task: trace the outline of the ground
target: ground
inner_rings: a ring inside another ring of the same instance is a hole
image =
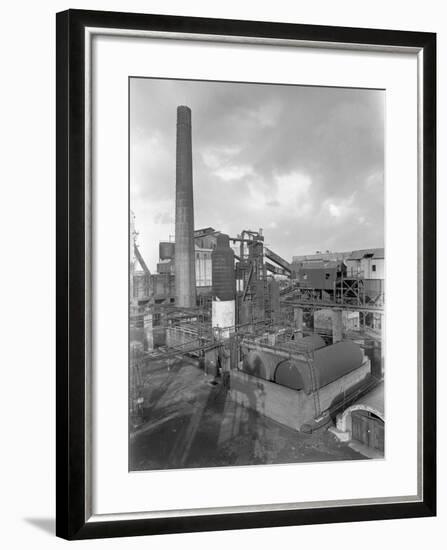
[[[181,360],[168,367],[166,363],[161,361],[152,363],[143,374],[144,383],[145,421],[130,435],[130,470],[139,470],[286,463],[361,459],[365,457],[352,449],[345,443],[341,443],[326,429],[310,435],[305,435],[234,403],[220,381],[216,384],[214,377],[205,375],[194,363]]]

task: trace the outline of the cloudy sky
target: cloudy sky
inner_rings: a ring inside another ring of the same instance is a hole
[[[150,269],[154,271],[158,256],[158,242],[174,234],[175,183],[176,111],[177,105],[188,105],[192,110],[192,126],[195,227],[213,227],[234,236],[243,230],[263,228],[266,244],[290,262],[293,255],[313,253],[318,250],[338,251],[384,246],[384,112],[385,92],[376,90],[340,89],[335,88],[148,79],[132,78],[130,85],[130,191],[131,209],[135,212],[140,249]]]

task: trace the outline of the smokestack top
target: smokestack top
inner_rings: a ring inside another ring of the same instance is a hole
[[[184,124],[191,125],[191,110],[188,106],[182,105],[181,105],[177,107],[177,124]]]

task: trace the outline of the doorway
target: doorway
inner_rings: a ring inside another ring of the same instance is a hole
[[[367,411],[361,410],[352,411],[352,439],[357,441],[374,449],[384,452],[384,422],[377,416]]]

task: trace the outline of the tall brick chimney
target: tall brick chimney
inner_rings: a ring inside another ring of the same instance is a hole
[[[175,230],[175,304],[180,307],[196,307],[195,250],[194,243],[194,216],[193,193],[192,158],[191,123],[191,109],[186,106],[177,106],[177,113],[176,171],[176,207]]]

